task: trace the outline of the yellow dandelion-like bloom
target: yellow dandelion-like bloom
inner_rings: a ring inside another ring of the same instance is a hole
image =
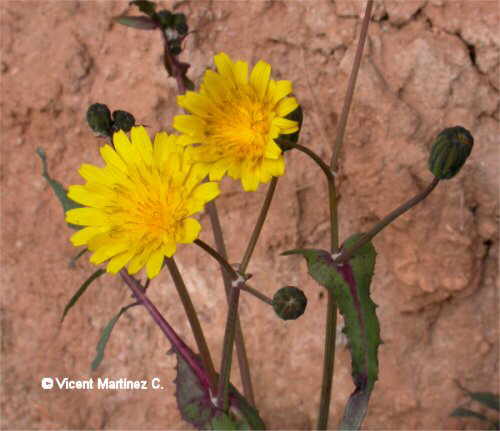
[[[200,163],[209,174],[210,180],[220,180],[226,173],[234,179],[241,179],[244,191],[252,191],[257,189],[260,183],[267,183],[274,176],[284,175],[285,166],[282,151],[274,140],[281,134],[290,134],[298,131],[298,122],[283,118],[298,107],[295,97],[287,97],[292,91],[292,83],[286,80],[275,81],[270,78],[272,66],[259,60],[248,77],[248,64],[242,61],[233,62],[226,53],[220,53],[213,58],[218,72],[206,70],[199,92],[188,91],[185,95],[178,96],[178,104],[192,115],[179,115],[174,118],[174,127],[191,138],[190,156],[194,162]]]
[[[122,130],[113,136],[114,148],[109,145],[101,146],[100,153],[106,164],[103,168],[87,164],[81,166],[79,173],[86,181],[86,185],[72,185],[68,191],[68,197],[85,206],[67,211],[66,222],[85,227],[70,237],[74,246],[86,245],[93,253],[90,259],[91,263],[100,264],[108,260],[107,271],[114,274],[127,265],[129,274],[133,274],[146,267],[147,276],[153,279],[160,271],[165,257],[170,257],[175,253],[177,244],[194,242],[201,229],[199,222],[191,216],[203,209],[205,203],[215,198],[219,193],[218,183],[212,182],[200,183],[205,174],[188,162],[185,156],[186,145],[181,144],[185,137],[171,136],[164,132],[157,134],[153,145],[144,127],[134,127],[131,131],[131,142]]]

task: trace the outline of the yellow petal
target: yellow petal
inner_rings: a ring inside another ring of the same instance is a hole
[[[244,191],[256,191],[258,187],[259,183],[259,176],[256,172],[256,168],[251,163],[247,161],[243,163],[242,169],[241,180]]]
[[[89,226],[101,226],[107,224],[107,217],[101,210],[93,208],[85,208],[79,208],[73,209],[66,211],[66,222],[78,225]]]
[[[164,259],[164,255],[162,250],[158,249],[152,253],[147,262],[146,267],[146,272],[149,279],[151,279],[157,276],[161,270]]]
[[[145,163],[151,166],[152,162],[153,149],[151,141],[149,136],[146,130],[142,125],[137,127],[132,127],[130,134],[131,134],[132,143],[135,147]]]
[[[291,81],[283,80],[281,80],[276,82],[272,96],[272,101],[271,101],[273,105],[277,103],[282,99],[288,95],[293,91],[293,87]]]
[[[222,52],[214,56],[214,62],[218,71],[220,75],[227,79],[234,80],[233,69],[234,65],[230,58],[227,54]]]
[[[195,138],[202,138],[204,135],[205,126],[205,122],[201,118],[190,115],[178,115],[174,117],[173,123],[173,127],[180,132],[186,134]]]
[[[211,181],[220,181],[226,172],[228,168],[229,162],[225,159],[221,159],[213,164],[210,168],[209,177]]]
[[[284,117],[293,111],[298,107],[298,104],[296,99],[292,97],[288,97],[286,98],[281,100],[276,107],[275,110],[278,116]]]
[[[110,145],[105,145],[100,148],[100,153],[103,158],[107,164],[114,166],[117,169],[126,173],[127,167],[123,160]]]
[[[183,107],[188,111],[195,115],[203,117],[204,116],[209,116],[214,109],[214,105],[208,97],[196,93],[192,93],[184,99],[183,103]]]
[[[75,246],[79,246],[84,245],[93,237],[98,234],[102,233],[102,228],[95,227],[91,225],[90,227],[86,227],[77,231],[76,233],[72,235],[70,239],[71,243]]]
[[[128,250],[128,251],[118,254],[110,259],[109,264],[108,262],[106,270],[110,273],[116,274],[118,272],[128,263],[133,256],[134,253],[133,250]]]
[[[290,134],[296,132],[298,129],[298,123],[295,121],[290,120],[283,118],[276,117],[273,121],[273,125],[274,125],[280,128],[282,134]]]
[[[260,100],[264,99],[266,94],[269,82],[271,71],[271,66],[267,63],[261,60],[256,64],[251,73],[250,78],[250,85],[255,89]]]
[[[237,61],[234,66],[233,71],[235,79],[236,82],[241,86],[248,84],[248,64],[245,62],[241,61]]]
[[[187,218],[183,220],[182,231],[182,235],[179,239],[179,243],[192,243],[198,236],[201,230],[201,226],[199,222],[195,219],[191,218]]]
[[[85,186],[79,185],[73,185],[68,188],[67,195],[69,199],[86,206],[90,206],[100,208],[102,208],[109,204],[109,199],[105,196],[101,195],[100,193],[96,193],[95,189],[93,190],[86,185]]]
[[[171,241],[167,242],[163,245],[162,250],[165,256],[167,257],[171,257],[175,254],[176,250],[176,246],[175,242]]]
[[[280,147],[278,146],[274,140],[271,139],[267,141],[267,142],[264,154],[265,158],[276,159],[281,155],[282,151]]]
[[[100,264],[114,256],[122,253],[128,250],[129,246],[128,242],[120,240],[111,240],[104,245],[96,250],[90,258],[90,262],[97,264]]]
[[[273,176],[280,176],[284,174],[285,170],[285,164],[283,156],[282,155],[277,159],[265,159],[263,162],[263,169],[268,172]]]
[[[216,198],[220,193],[219,183],[215,182],[207,182],[202,184],[195,188],[191,194],[190,198],[200,201],[204,203],[208,202]]]

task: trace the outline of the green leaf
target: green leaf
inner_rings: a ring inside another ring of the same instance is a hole
[[[320,284],[329,290],[333,295],[345,322],[344,332],[348,339],[352,362],[352,376],[356,389],[352,395],[344,416],[352,425],[346,425],[346,429],[357,429],[360,425],[366,411],[370,393],[378,377],[378,347],[381,343],[379,322],[375,311],[376,306],[370,297],[370,285],[374,271],[376,254],[373,245],[369,242],[360,248],[347,263],[335,264],[332,255],[328,251],[313,249],[286,251],[283,255],[300,254],[306,258],[309,274]],[[362,234],[354,234],[344,242],[343,248],[348,249],[354,245],[360,238]]]
[[[66,189],[62,185],[61,183],[51,177],[48,173],[47,163],[45,151],[40,147],[36,149],[36,151],[40,158],[42,162],[42,175],[46,180],[56,196],[59,200],[65,212],[71,209],[79,208],[83,206],[68,198]],[[82,226],[75,225],[68,222],[68,226],[73,229],[78,230],[82,228]]]
[[[191,368],[188,362],[176,351],[177,361],[177,375],[174,382],[176,385],[176,397],[179,410],[183,419],[198,429],[265,429],[265,426],[254,407],[252,407],[238,391],[231,384],[229,389],[230,416],[221,413],[211,398],[209,388],[197,375]],[[201,362],[197,356],[196,360],[201,366]]]
[[[152,30],[157,28],[157,25],[151,18],[143,16],[119,16],[114,18],[114,21],[122,25],[133,28],[143,30]]]
[[[104,352],[112,331],[119,318],[130,308],[139,304],[133,303],[121,308],[118,314],[111,319],[103,330],[100,338],[96,348],[96,355],[91,365],[92,372],[96,370],[102,361],[104,357]]]
[[[100,277],[100,276],[106,272],[104,269],[99,269],[93,273],[80,287],[67,304],[64,309],[63,314],[61,318],[61,323],[62,323],[69,310],[73,307],[78,300],[87,289],[93,281]]]
[[[470,398],[482,404],[487,407],[495,410],[500,412],[500,400],[498,395],[488,392],[467,392]]]
[[[473,417],[478,418],[478,419],[487,421],[488,419],[487,417],[481,414],[466,408],[460,407],[458,407],[452,412],[450,416],[455,417]]]

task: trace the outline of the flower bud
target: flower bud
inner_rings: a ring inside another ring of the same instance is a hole
[[[135,124],[135,119],[133,115],[125,111],[118,110],[113,112],[113,123],[112,128],[113,132],[117,132],[118,130],[122,130],[128,133]]]
[[[273,297],[273,307],[277,315],[284,320],[295,320],[303,314],[307,305],[307,299],[302,290],[292,286],[285,286],[278,290]]]
[[[428,165],[430,170],[434,176],[441,180],[445,179],[449,179],[456,175],[462,167],[470,154],[473,146],[474,140],[470,132],[461,126],[444,129],[437,137],[432,147]]]
[[[86,116],[87,122],[91,129],[97,134],[101,136],[108,137],[112,136],[111,121],[111,115],[110,111],[107,106],[103,104],[95,103],[88,108]]]

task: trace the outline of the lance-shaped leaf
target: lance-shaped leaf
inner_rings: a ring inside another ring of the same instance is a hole
[[[95,371],[103,360],[104,356],[105,349],[111,335],[112,330],[119,319],[128,309],[134,306],[138,305],[138,303],[132,303],[120,309],[119,313],[111,319],[103,330],[100,338],[96,348],[96,355],[91,365],[92,371]]]
[[[218,430],[222,429],[241,430],[245,429],[264,430],[265,426],[256,409],[250,405],[234,386],[230,385],[229,394],[229,414],[222,413],[216,406],[216,401],[211,395],[206,379],[200,379],[197,372],[194,372],[190,365],[174,348],[177,358],[177,375],[175,380],[177,404],[183,419],[198,429],[209,429]],[[197,363],[202,367],[201,360],[191,352]]]
[[[59,200],[65,212],[71,209],[82,207],[83,206],[68,198],[66,189],[62,185],[61,183],[51,177],[48,172],[47,163],[45,152],[42,148],[37,148],[36,152],[39,156],[42,162],[42,175],[46,180],[56,196]],[[73,229],[78,230],[83,227],[72,224],[68,223],[68,226]]]
[[[69,310],[75,305],[78,300],[83,294],[91,284],[94,281],[106,272],[104,269],[99,269],[93,273],[80,287],[77,291],[72,297],[66,305],[61,318],[61,323],[62,323]]]
[[[365,413],[370,393],[378,376],[378,347],[381,343],[379,323],[375,310],[376,306],[370,297],[370,285],[374,270],[376,254],[373,245],[369,242],[360,248],[347,263],[335,264],[332,255],[327,251],[315,249],[286,251],[283,255],[300,254],[306,258],[310,275],[320,284],[331,291],[345,322],[344,331],[348,339],[352,362],[352,375],[356,388],[346,409],[349,418],[344,417],[350,424],[346,428],[356,428],[360,425]],[[354,245],[360,238],[362,234],[355,234],[345,241],[343,248],[348,249]]]

